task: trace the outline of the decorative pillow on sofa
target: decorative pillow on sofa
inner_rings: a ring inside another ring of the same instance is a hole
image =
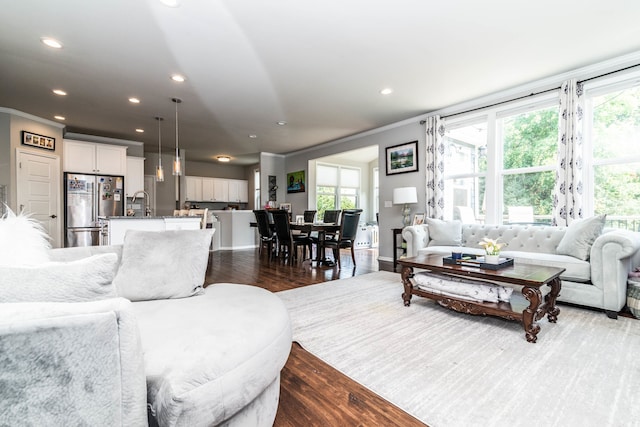
[[[115,297],[116,293],[112,281],[116,271],[118,258],[115,253],[97,255],[70,262],[49,262],[33,266],[0,266],[0,303],[17,302],[82,302],[98,300]]]
[[[592,245],[596,239],[602,232],[605,223],[606,215],[600,215],[585,219],[574,220],[568,227],[556,250],[558,254],[567,255],[583,260],[588,260],[590,255],[590,250]]]
[[[462,223],[458,220],[446,221],[437,219],[428,218],[424,219],[428,227],[429,238],[430,240],[428,246],[457,246],[461,245],[462,237]]]
[[[40,222],[24,214],[16,215],[9,208],[7,212],[0,220],[0,265],[10,266],[19,265],[36,265],[49,261],[48,252],[50,248],[49,237]]]
[[[126,233],[122,251],[121,264],[114,281],[119,296],[135,301],[188,297],[200,294],[203,290],[203,286],[209,255],[209,249],[214,229],[204,229],[202,230],[146,231],[130,230]]]

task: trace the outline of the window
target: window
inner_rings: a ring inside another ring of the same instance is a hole
[[[550,223],[552,215],[552,197],[555,179],[558,131],[558,117],[557,94],[553,93],[528,99],[522,102],[503,105],[476,114],[447,119],[445,139],[445,218],[454,218],[459,207],[470,208],[477,219],[489,223],[501,223],[508,220],[507,214],[510,206],[531,206],[534,210],[534,222]]]
[[[607,214],[607,226],[630,229],[636,231],[640,230],[640,149],[640,87],[638,81],[640,73],[635,73],[630,75],[613,77],[585,83],[585,118],[584,122],[585,132],[585,184],[587,188],[584,206],[586,211],[584,215]]]
[[[254,169],[254,189],[255,187],[254,194],[254,209],[261,209],[260,192],[260,170],[258,169]]]
[[[502,194],[503,218],[508,214],[509,207],[517,207],[524,206],[533,208],[534,222],[550,224],[552,219],[552,204],[558,146],[558,109],[557,102],[553,102],[554,105],[540,108],[528,109],[522,112],[510,113],[504,117],[497,120],[497,132],[502,150]]]
[[[477,219],[485,216],[485,183],[487,168],[487,126],[486,117],[481,117],[470,122],[459,122],[447,128],[445,139],[445,170],[446,174],[445,179],[445,206],[447,210],[447,217],[458,219],[455,214],[460,211],[456,207],[470,207]]]
[[[318,163],[316,167],[316,206],[318,218],[324,218],[324,210],[349,209],[359,207],[360,180],[360,168],[355,168],[342,166],[322,164]]]

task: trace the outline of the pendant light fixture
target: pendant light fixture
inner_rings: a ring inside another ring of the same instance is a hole
[[[178,98],[172,98],[172,100],[175,104],[175,126],[176,136],[175,134],[176,148],[175,157],[173,165],[173,175],[178,176],[182,176],[182,170],[181,161],[179,153],[178,136],[178,104],[182,102],[182,100]]]
[[[158,164],[156,168],[156,182],[164,182],[164,172],[162,164],[161,140],[161,123],[164,119],[161,117],[154,117],[158,122]]]

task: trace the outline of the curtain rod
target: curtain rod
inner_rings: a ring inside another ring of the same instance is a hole
[[[538,95],[554,91],[559,89],[562,87],[555,87],[543,91],[537,92],[533,92],[529,94],[503,101],[459,112],[450,114],[442,117],[442,118],[446,118],[453,117],[459,115],[481,110],[492,107],[508,103],[519,100]],[[627,67],[602,74],[582,80],[578,80],[579,83],[583,83],[589,81],[620,72],[624,71],[640,66],[640,64],[636,64]],[[426,123],[426,120],[421,120],[420,123],[421,125]]]

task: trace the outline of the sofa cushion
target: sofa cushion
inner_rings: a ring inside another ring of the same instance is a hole
[[[112,298],[99,301],[66,303],[39,302],[0,304],[0,424],[6,426],[147,426],[146,391],[142,350],[136,321],[130,302],[122,298]]]
[[[5,266],[0,266],[0,302],[80,302],[97,300],[115,297],[116,293],[112,282],[117,266],[117,254],[104,254],[69,262],[48,262],[40,265],[18,266],[13,267]]]
[[[574,220],[568,227],[564,236],[557,247],[557,253],[572,256],[582,260],[588,260],[590,256],[591,245],[602,232],[605,223],[606,215],[599,215],[586,219],[582,219]]]
[[[21,214],[16,216],[13,211],[9,210],[0,220],[0,265],[10,266],[19,265],[36,265],[49,261],[48,253],[50,248],[49,238],[41,223],[27,215]]]
[[[233,284],[214,284],[207,287],[203,295],[196,298],[137,302],[133,304],[139,326],[143,349],[150,410],[160,425],[217,425],[231,417],[254,399],[277,378],[288,357],[291,346],[291,331],[288,312],[280,299],[274,294],[259,287]]]
[[[462,223],[458,220],[447,221],[430,218],[426,218],[425,221],[427,223],[429,236],[429,246],[456,246],[461,244],[462,234]]]
[[[114,281],[118,295],[133,301],[189,297],[202,293],[213,229],[197,230],[148,231],[130,230],[126,232],[122,251],[121,264]]]

